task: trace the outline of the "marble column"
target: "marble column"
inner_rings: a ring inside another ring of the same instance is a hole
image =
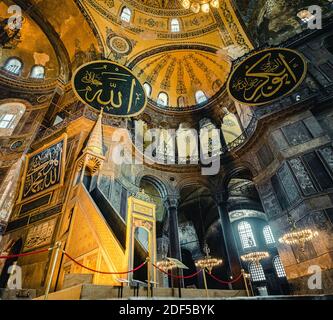
[[[168,212],[169,224],[169,257],[182,261],[181,252],[178,228],[178,207],[179,201],[178,197],[174,196],[168,196],[165,201],[165,206]],[[184,286],[184,283],[182,279],[180,281],[173,277],[172,282],[174,287]],[[182,275],[182,270],[178,269],[173,270],[173,274],[178,275]]]
[[[241,272],[241,264],[237,249],[237,247],[229,216],[229,213],[227,207],[227,202],[223,200],[222,196],[220,194],[215,198],[221,222],[222,233],[224,242],[224,246],[226,254],[224,261],[228,274],[229,279],[231,275],[235,279]],[[239,280],[238,282],[230,285],[229,286],[230,289],[242,289],[244,286],[243,280]]]

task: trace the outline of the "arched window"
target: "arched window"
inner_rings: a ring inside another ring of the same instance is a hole
[[[150,97],[151,95],[152,89],[150,85],[151,84],[145,83],[144,83],[143,87],[144,87],[147,97]]]
[[[130,22],[132,13],[130,9],[126,7],[124,7],[121,12],[120,18],[122,18],[120,19],[126,22]]]
[[[238,230],[239,234],[243,249],[254,247],[256,246],[255,240],[253,234],[251,226],[248,222],[244,221],[243,221],[238,224]]]
[[[10,58],[6,63],[4,67],[5,70],[9,72],[14,74],[19,75],[22,69],[23,65],[21,61],[19,59],[15,58]]]
[[[0,115],[0,129],[7,129],[11,127],[13,122],[14,122],[15,118],[15,114],[7,113]]]
[[[273,234],[269,225],[268,225],[263,228],[263,232],[266,244],[274,244],[275,242],[275,240]]]
[[[43,79],[45,76],[45,70],[44,66],[38,65],[34,66],[33,66],[31,70],[30,77],[36,79]]]
[[[171,20],[171,32],[179,32],[180,30],[180,25],[178,19],[174,18],[172,19]]]
[[[198,90],[195,94],[196,103],[199,104],[203,103],[207,101],[207,98],[205,94],[202,90]]]
[[[222,122],[222,130],[224,138],[227,144],[232,142],[239,137],[242,133],[242,129],[240,123],[236,114],[231,113],[227,108],[223,108],[224,116]]]
[[[10,136],[23,115],[26,109],[24,105],[20,103],[8,103],[0,105],[0,136]]]
[[[158,96],[157,103],[159,105],[165,107],[168,105],[168,95],[164,92],[160,92]]]
[[[179,96],[177,99],[178,108],[179,107],[185,107],[186,103],[186,98],[183,96]]]
[[[264,281],[266,280],[265,274],[261,264],[260,263],[258,264],[254,262],[252,262],[249,267],[249,271],[251,276],[251,278],[253,282]]]
[[[273,260],[273,264],[277,274],[277,276],[281,278],[282,277],[286,277],[286,273],[283,265],[279,256],[276,256]]]

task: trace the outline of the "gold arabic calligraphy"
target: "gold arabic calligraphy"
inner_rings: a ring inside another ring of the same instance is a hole
[[[83,92],[85,101],[90,104],[95,102],[99,107],[103,107],[107,111],[114,109],[119,109],[125,107],[127,114],[131,113],[134,101],[135,106],[141,98],[142,94],[135,92],[137,83],[135,79],[129,74],[117,72],[107,72],[107,65],[103,65],[102,67],[94,68],[96,71],[86,71],[85,75],[81,78],[81,82],[86,85],[84,89],[77,90],[79,92]],[[129,95],[127,94],[128,90],[127,82],[130,82],[130,88]],[[121,92],[123,88],[127,89],[125,93]],[[119,83],[126,83],[126,86],[119,85]],[[108,84],[107,89],[105,84]],[[124,98],[128,96],[128,99]],[[128,104],[126,105],[126,99]]]
[[[59,183],[60,179],[63,142],[59,142],[59,143],[51,147],[32,157],[29,162],[25,183],[23,196],[24,198],[35,194]]]
[[[247,64],[246,69],[245,77],[237,80],[233,85],[233,89],[243,92],[243,97],[245,101],[255,103],[262,99],[270,98],[276,95],[284,85],[295,85],[297,82],[297,78],[291,67],[286,60],[284,55],[280,53],[273,59],[270,51],[250,67]]]

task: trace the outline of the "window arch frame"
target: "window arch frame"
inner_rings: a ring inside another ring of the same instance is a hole
[[[273,264],[276,274],[278,278],[286,278],[287,276],[284,266],[279,255],[276,255],[273,259]]]
[[[181,108],[182,108],[186,106],[186,97],[182,95],[181,95],[177,97],[177,106]]]
[[[0,128],[0,136],[6,137],[11,136],[22,118],[27,109],[27,107],[24,103],[20,102],[10,102],[0,101],[0,124],[1,126],[1,122],[8,122],[8,125],[6,127]],[[14,116],[10,121],[4,120],[5,115],[12,115]]]
[[[173,33],[179,33],[181,30],[180,22],[178,18],[172,18],[170,21],[170,31]]]
[[[133,11],[132,13],[132,11],[129,7],[126,6],[122,7],[122,8],[120,12],[120,20],[125,22],[127,23],[131,22],[132,18]],[[129,18],[124,18],[127,17]]]
[[[145,90],[146,95],[149,99],[151,97],[152,91],[152,86],[147,82],[146,81],[143,85],[143,86]],[[148,94],[146,87],[147,89],[148,87],[149,92]]]
[[[263,234],[266,245],[272,245],[276,243],[275,238],[272,232],[270,225],[269,226],[268,224],[264,226],[262,232],[263,230]]]
[[[195,93],[195,98],[196,104],[202,104],[207,102],[208,100],[208,99],[204,91],[202,90],[197,90]]]
[[[37,65],[33,65],[30,71],[29,78],[37,80],[41,80],[45,79],[46,70],[45,66],[38,64]],[[38,77],[34,76],[33,75],[34,70],[38,68],[42,68],[43,70],[43,75],[42,77]]]
[[[21,75],[23,70],[24,64],[22,60],[16,56],[11,56],[13,57],[9,57],[5,62],[2,68],[2,69],[10,74],[14,75],[19,76]],[[18,61],[20,64],[20,66],[17,72],[12,71],[8,69],[7,68],[8,64],[13,60]]]
[[[251,262],[249,265],[249,271],[251,278],[252,281],[255,282],[262,282],[267,280],[266,277],[264,270],[261,263]]]
[[[169,103],[169,97],[167,93],[163,91],[159,92],[159,93],[157,97],[157,104],[162,107],[167,107]],[[165,104],[162,104],[158,102],[161,100],[160,97],[161,95],[165,95],[166,100]]]
[[[251,224],[247,221],[242,221],[238,223],[237,227],[238,233],[243,250],[244,250],[256,247],[256,242],[252,228]],[[249,242],[250,237],[253,242],[253,245],[250,245]]]

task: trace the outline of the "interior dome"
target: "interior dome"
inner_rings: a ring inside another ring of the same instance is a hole
[[[180,0],[124,0],[123,3],[127,5],[131,6],[139,10],[144,11],[148,13],[151,13],[161,15],[167,15],[171,13],[178,12],[177,16],[178,15],[184,15],[192,13],[188,10],[185,10],[179,1]]]
[[[208,100],[222,88],[230,71],[230,63],[217,55],[216,50],[206,47],[207,51],[186,48],[158,53],[140,61],[134,69],[140,81],[151,89],[148,95],[152,101],[154,101],[159,108],[168,108],[175,111],[192,108],[200,108],[204,106]],[[160,99],[161,95],[167,98],[166,104]],[[211,49],[212,53],[207,50]]]

